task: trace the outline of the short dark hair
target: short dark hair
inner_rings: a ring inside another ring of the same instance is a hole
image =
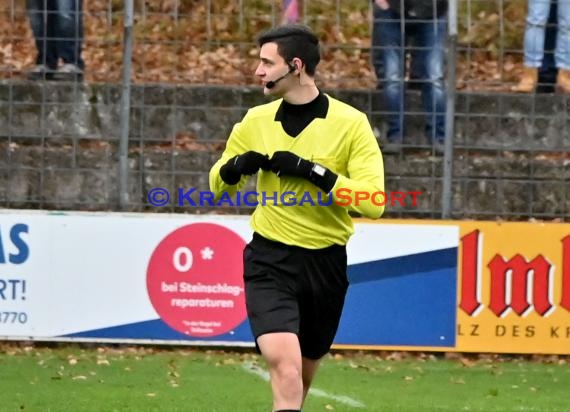
[[[290,63],[292,59],[296,57],[302,60],[305,66],[305,70],[308,75],[314,76],[316,67],[320,61],[320,51],[318,38],[311,29],[307,26],[299,24],[290,24],[273,28],[261,34],[257,40],[259,47],[267,43],[273,42],[277,44],[278,53],[284,58],[287,63]]]

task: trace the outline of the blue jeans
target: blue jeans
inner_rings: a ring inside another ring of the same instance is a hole
[[[525,66],[538,68],[542,65],[544,54],[545,26],[548,20],[551,4],[551,0],[529,0],[524,41]],[[557,29],[555,53],[555,59],[556,67],[564,69],[570,69],[570,0],[558,0],[557,5]]]
[[[436,20],[426,21],[416,21],[410,20],[404,24],[398,14],[391,10],[383,10],[376,6],[374,8],[373,42],[372,63],[381,61],[381,66],[375,63],[377,73],[382,79],[384,98],[388,113],[388,128],[387,137],[389,141],[401,141],[405,133],[404,122],[404,98],[405,60],[406,52],[410,51],[412,62],[412,66],[422,84],[422,100],[423,108],[426,114],[425,133],[430,142],[436,141],[442,142],[445,136],[445,121],[446,103],[444,73],[444,47],[447,21],[445,17]],[[413,41],[413,48],[406,48],[407,40]]]
[[[35,39],[37,54],[36,64],[45,65],[52,70],[56,69],[60,58],[66,63],[74,64],[84,70],[84,62],[81,57],[81,53],[83,37],[83,0],[27,0],[27,13]]]

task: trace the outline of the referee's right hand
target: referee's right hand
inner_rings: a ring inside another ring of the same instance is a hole
[[[264,155],[254,151],[249,151],[233,157],[220,169],[220,175],[223,181],[228,184],[233,185],[238,183],[242,175],[252,175],[258,172],[260,168],[264,170],[269,170],[270,167],[268,155]]]

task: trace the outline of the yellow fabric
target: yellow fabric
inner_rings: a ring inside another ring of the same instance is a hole
[[[287,135],[280,122],[274,120],[276,111],[281,103],[281,99],[250,109],[242,120],[234,126],[222,156],[211,168],[209,178],[210,188],[217,200],[225,192],[232,196],[243,187],[248,176],[243,176],[237,185],[228,185],[221,180],[219,170],[230,158],[251,150],[271,156],[276,151],[290,151],[305,159],[321,164],[339,175],[331,193],[333,197],[331,206],[320,206],[317,202],[328,203],[328,198],[313,184],[303,179],[286,176],[279,177],[273,172],[260,170],[257,176],[258,205],[251,218],[251,225],[254,231],[269,239],[292,245],[313,249],[323,248],[335,244],[344,245],[355,231],[349,211],[356,212],[368,218],[379,218],[384,210],[384,206],[375,205],[371,200],[382,204],[382,196],[377,196],[355,203],[355,192],[365,192],[370,194],[384,190],[384,175],[382,155],[365,114],[342,102],[328,96],[329,107],[326,119],[316,118],[295,138]],[[285,206],[282,202],[289,203],[296,202],[296,206]],[[337,201],[345,206],[337,205]],[[304,199],[303,205],[298,204]]]

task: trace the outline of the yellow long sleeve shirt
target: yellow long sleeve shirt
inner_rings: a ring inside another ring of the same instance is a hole
[[[324,166],[339,175],[331,193],[332,199],[328,199],[316,186],[304,179],[287,176],[278,176],[273,172],[260,170],[257,176],[258,203],[251,219],[251,225],[254,231],[267,238],[287,244],[312,249],[324,248],[333,244],[345,245],[354,231],[353,223],[348,211],[353,211],[370,218],[379,218],[384,210],[382,196],[373,193],[384,192],[384,175],[382,155],[365,113],[327,95],[330,104],[325,118],[315,118],[295,139],[287,134],[279,121],[275,121],[275,114],[281,103],[282,99],[250,109],[241,121],[234,126],[221,157],[210,170],[209,179],[210,188],[217,200],[225,191],[232,197],[243,187],[248,176],[243,176],[237,185],[228,185],[220,177],[220,169],[230,158],[251,150],[270,156],[277,151],[290,151],[303,158]]]

